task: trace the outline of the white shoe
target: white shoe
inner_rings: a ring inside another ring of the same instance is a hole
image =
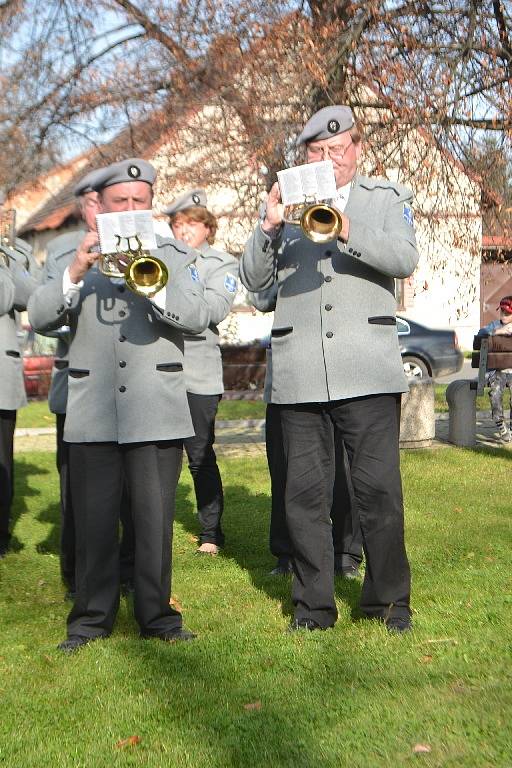
[[[498,430],[499,436],[503,442],[510,442],[512,441],[512,437],[511,433],[509,429],[505,423],[502,423],[502,424],[498,426]]]

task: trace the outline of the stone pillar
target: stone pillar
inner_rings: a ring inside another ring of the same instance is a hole
[[[409,392],[402,395],[402,401],[400,431],[400,448],[425,448],[430,446],[435,436],[434,381],[428,377],[420,380],[409,381]]]
[[[449,384],[446,391],[446,398],[449,409],[449,424],[448,441],[456,445],[463,447],[473,447],[476,443],[476,389],[471,380],[456,380]]]

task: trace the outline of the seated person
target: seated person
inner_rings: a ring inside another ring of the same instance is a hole
[[[487,383],[489,387],[489,393],[492,417],[497,427],[500,438],[505,442],[512,441],[511,427],[505,422],[503,408],[503,397],[506,386],[509,390],[512,404],[512,368],[505,369],[490,369],[487,373]],[[483,337],[491,335],[501,335],[512,336],[512,296],[508,295],[501,299],[499,307],[500,317],[479,330],[478,336]]]

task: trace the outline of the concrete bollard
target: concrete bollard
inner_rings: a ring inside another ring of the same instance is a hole
[[[433,380],[429,378],[409,382],[409,392],[402,395],[400,430],[400,448],[428,448],[435,437],[435,427],[434,384]]]
[[[476,390],[470,380],[456,380],[449,384],[446,391],[446,398],[449,409],[449,422],[448,441],[456,445],[463,447],[473,447],[476,443]]]

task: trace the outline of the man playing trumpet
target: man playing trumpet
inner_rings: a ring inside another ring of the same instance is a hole
[[[272,337],[272,401],[280,410],[287,469],[285,502],[287,523],[293,546],[293,630],[332,628],[337,618],[333,584],[334,562],[330,515],[333,491],[335,438],[342,438],[347,451],[353,488],[360,517],[367,568],[361,594],[361,611],[367,616],[383,620],[390,631],[404,632],[410,628],[410,572],[404,544],[403,507],[398,448],[400,393],[407,390],[396,331],[394,279],[410,276],[418,261],[411,207],[411,193],[402,186],[380,179],[366,178],[357,174],[357,164],[362,152],[361,135],[348,106],[332,106],[319,110],[306,124],[296,143],[306,149],[307,163],[331,158],[337,191],[331,203],[342,214],[339,235],[324,243],[314,243],[295,226],[284,223],[278,184],[268,194],[265,216],[247,243],[240,265],[241,282],[251,291],[262,291],[277,282],[278,290]]]
[[[15,236],[15,219],[14,212],[2,221],[0,201],[0,396],[0,558],[6,554],[11,543],[10,516],[14,490],[13,473],[14,475],[13,444],[17,410],[27,403],[23,377],[23,363],[17,335],[16,311],[25,311],[30,294],[37,288],[39,277],[39,269],[33,257],[30,246]]]
[[[68,637],[58,648],[70,652],[89,642],[111,634],[119,602],[119,513],[124,482],[127,487],[135,531],[134,608],[142,637],[155,637],[165,641],[188,640],[195,636],[183,629],[181,615],[169,606],[172,534],[176,487],[181,464],[183,438],[193,435],[183,371],[183,332],[198,333],[206,327],[210,315],[194,263],[195,253],[175,240],[158,238],[154,254],[166,267],[170,281],[150,300],[127,289],[123,279],[111,279],[98,271],[98,234],[90,231],[85,235],[69,267],[35,292],[28,311],[33,327],[44,331],[62,326],[67,315],[70,324],[69,389],[64,438],[69,444],[70,480],[76,530],[76,599],[68,618]],[[103,212],[150,210],[156,172],[150,164],[140,158],[131,158],[104,168],[94,183]]]

